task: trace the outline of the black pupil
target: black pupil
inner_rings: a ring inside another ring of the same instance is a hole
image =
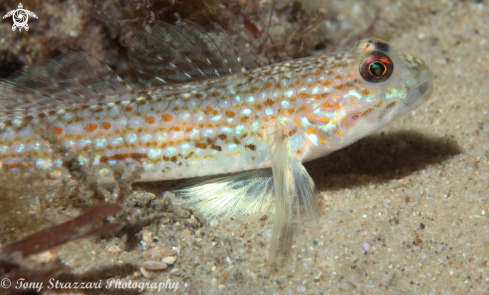
[[[374,77],[379,78],[385,73],[386,69],[385,65],[381,62],[379,61],[375,61],[370,64],[370,72]]]

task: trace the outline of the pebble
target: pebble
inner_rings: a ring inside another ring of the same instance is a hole
[[[176,260],[177,259],[176,256],[167,256],[169,257],[164,257],[162,260],[162,262],[166,263],[164,264],[172,265]]]
[[[58,253],[53,251],[45,251],[37,256],[36,259],[39,263],[48,263],[53,262],[58,259]]]
[[[155,261],[145,261],[141,267],[147,270],[153,270],[151,271],[158,270],[163,270],[167,268],[168,267],[166,263]]]
[[[149,258],[153,260],[159,260],[163,257],[174,256],[178,253],[175,250],[165,246],[158,245],[147,252],[145,255],[146,258]]]
[[[123,251],[118,245],[114,245],[110,246],[107,250],[113,254],[115,254],[119,253]]]
[[[150,271],[146,270],[142,265],[140,268],[140,271],[143,276],[144,277],[150,279],[148,278],[152,278],[153,274]]]
[[[165,270],[168,266],[165,263],[157,261],[145,261],[141,267],[140,266],[140,271],[143,276],[148,279],[153,277],[153,273],[152,272],[161,270]]]
[[[192,215],[191,214],[184,206],[174,206],[173,209],[175,214],[180,218],[188,218]]]
[[[152,239],[153,235],[153,232],[151,231],[143,231],[142,237],[143,241],[150,242],[154,239]]]
[[[370,249],[370,244],[369,246],[368,242],[364,242],[363,244],[363,248],[365,251],[369,251]]]
[[[219,221],[215,219],[211,221],[210,224],[211,227],[216,227],[219,223]]]

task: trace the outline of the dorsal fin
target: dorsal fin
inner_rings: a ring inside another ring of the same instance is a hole
[[[112,69],[96,58],[85,53],[78,52],[64,55],[56,58],[44,65],[16,73],[5,80],[0,79],[0,118],[3,120],[26,115],[28,111],[32,114],[47,110],[56,109],[60,107],[77,103],[90,104],[98,101],[134,92]]]
[[[204,28],[189,21],[185,21],[174,26],[160,21],[151,29],[152,33],[139,32],[129,45],[128,52],[132,66],[137,70],[140,82],[147,87],[172,85],[193,82],[199,82],[212,80],[221,77],[245,72],[245,68],[235,49],[227,37],[223,29],[216,24],[212,23]]]

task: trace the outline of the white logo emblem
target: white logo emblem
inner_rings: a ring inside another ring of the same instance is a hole
[[[21,3],[18,5],[18,9],[10,11],[4,17],[3,15],[3,19],[7,18],[13,15],[13,19],[14,25],[13,23],[12,30],[15,31],[18,27],[20,32],[23,27],[27,32],[29,29],[29,27],[27,23],[28,21],[28,17],[30,16],[37,19],[37,15],[32,12],[25,9],[23,9],[23,5]]]

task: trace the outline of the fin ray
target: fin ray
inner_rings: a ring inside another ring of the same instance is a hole
[[[272,166],[274,186],[275,204],[274,219],[270,252],[269,265],[275,265],[279,260],[280,254],[286,255],[292,244],[294,233],[294,224],[295,222],[300,230],[305,223],[311,227],[313,231],[318,232],[318,225],[319,221],[318,212],[318,194],[314,183],[301,162],[292,151],[292,141],[290,137],[284,137],[280,128],[269,133],[270,141],[270,151],[272,162]],[[294,136],[302,136],[299,133]]]
[[[198,209],[208,218],[212,219],[221,216],[232,216],[248,214],[252,214],[260,212],[273,212],[273,185],[272,172],[270,168],[246,171],[215,177],[207,177],[193,180],[190,183],[184,184],[184,188],[174,190],[173,193]]]
[[[246,72],[237,52],[222,29],[216,24],[211,24],[205,28],[189,21],[185,21],[174,26],[160,21],[151,29],[151,33],[139,32],[128,46],[128,52],[131,64],[137,69],[139,80],[145,87],[164,86],[194,82],[212,81],[220,77]]]

